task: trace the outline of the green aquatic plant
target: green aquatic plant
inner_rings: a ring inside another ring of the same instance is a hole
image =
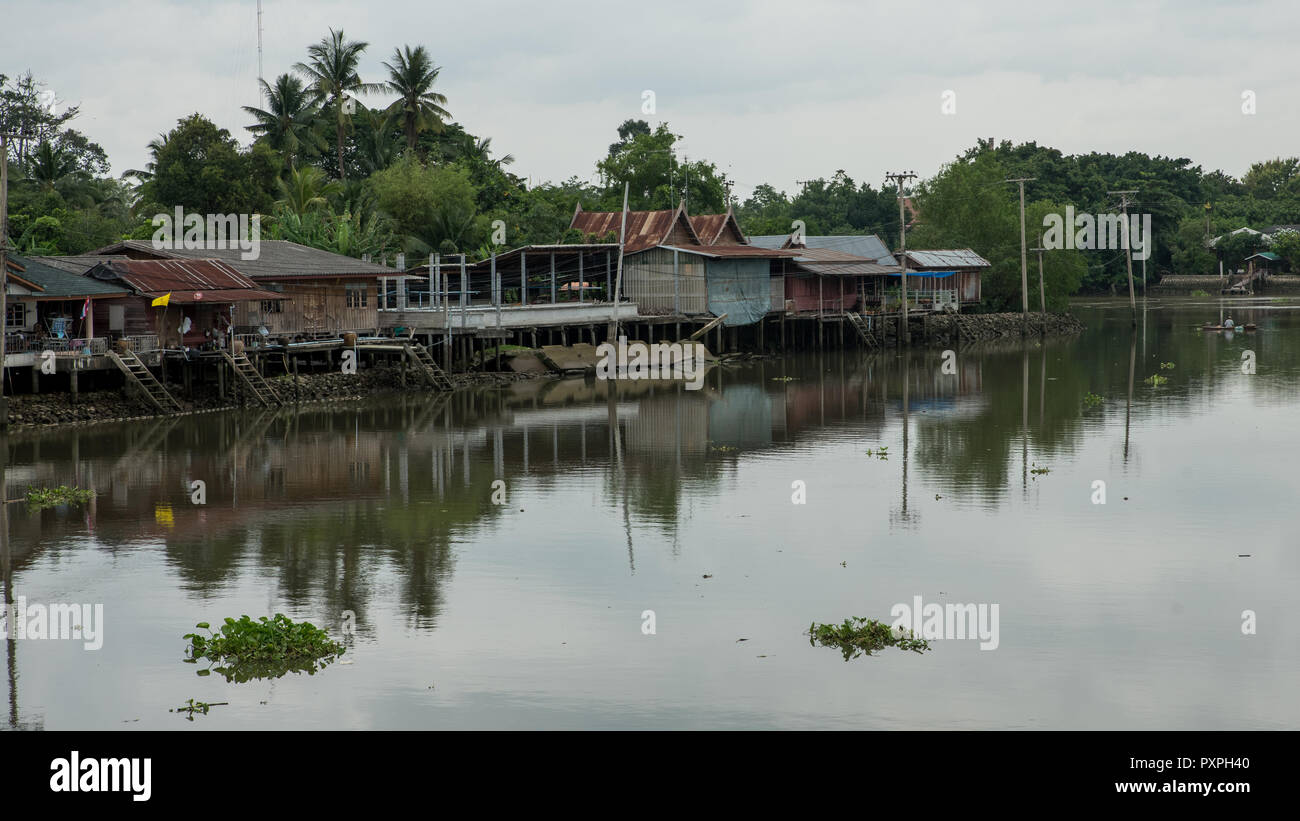
[[[1144,380],[1144,382],[1153,386],[1159,386],[1168,382],[1168,378],[1157,374],[1153,374]]]
[[[1040,475],[1044,475],[1050,473],[1050,469],[1046,467],[1034,467],[1028,472],[1036,476]]]
[[[278,678],[289,672],[306,672],[310,675],[330,663],[346,649],[343,645],[330,639],[325,631],[306,621],[296,623],[278,612],[273,618],[261,617],[255,621],[245,614],[238,620],[227,618],[215,633],[207,622],[197,623],[196,628],[208,630],[209,635],[190,633],[182,637],[190,641],[186,663],[195,663],[201,659],[220,665],[198,671],[198,675],[207,675],[211,670],[220,673],[229,681],[241,682],[259,678]]]
[[[192,722],[194,714],[206,715],[212,706],[219,706],[228,705],[228,702],[221,702],[209,703],[195,700],[191,698],[187,700],[187,704],[169,710],[169,712],[184,713],[187,720]]]
[[[1175,363],[1171,362],[1162,362],[1159,367],[1163,370],[1171,370],[1175,368]]]
[[[95,491],[61,485],[54,488],[43,488],[29,487],[26,493],[26,500],[29,510],[36,511],[68,504],[77,505],[85,504],[95,497]]]
[[[1093,407],[1103,403],[1105,399],[1101,396],[1090,392],[1084,395],[1083,403],[1087,407]]]
[[[871,655],[887,647],[894,647],[919,653],[929,650],[928,642],[916,638],[912,631],[895,630],[885,623],[876,620],[857,617],[847,619],[839,625],[812,623],[807,633],[810,637],[810,645],[834,647],[842,652],[846,661],[861,655]]]
[[[1202,289],[1196,289],[1190,292],[1190,296],[1195,297],[1209,297],[1210,295],[1208,292]]]
[[[881,446],[875,450],[869,449],[865,452],[868,457],[874,456],[881,460],[887,460],[888,456],[888,446]]]

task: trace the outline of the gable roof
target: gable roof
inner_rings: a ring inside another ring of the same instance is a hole
[[[626,238],[624,245],[624,254],[631,254],[668,243],[674,228],[681,227],[694,244],[702,244],[690,220],[686,215],[684,205],[679,205],[676,210],[632,211],[627,212]],[[624,212],[584,212],[579,204],[576,208],[570,227],[590,236],[602,237],[611,230],[618,237]]]
[[[207,259],[218,260],[254,279],[321,278],[344,276],[395,276],[402,273],[396,269],[284,240],[259,240],[259,258],[246,260],[242,258],[244,252],[237,247],[232,249],[180,248],[156,249],[149,240],[126,240],[92,251],[95,256],[114,255],[142,256],[153,259]]]
[[[50,266],[36,259],[8,254],[5,259],[9,277],[31,287],[36,292],[31,296],[40,299],[108,298],[128,295],[128,290],[109,283],[91,279]]]
[[[86,255],[64,256],[33,255],[27,258],[57,269],[80,276],[86,274],[90,269],[107,260],[124,260],[130,258],[125,256],[106,256]]]
[[[727,244],[749,244],[734,215],[730,205],[724,214],[697,215],[689,217],[691,224],[702,244],[711,246],[718,244],[724,237],[729,228],[731,232],[730,240]]]
[[[971,249],[925,250],[907,250],[906,256],[910,263],[919,268],[954,268],[991,267],[991,263],[986,260]]]
[[[804,246],[809,249],[827,249],[839,251],[872,261],[879,265],[896,266],[898,262],[881,239],[874,234],[858,235],[806,236]],[[791,235],[764,235],[750,237],[750,243],[759,247],[778,248],[791,247]]]
[[[119,260],[102,263],[89,272],[88,276],[101,280],[118,280],[146,297],[154,298],[170,293],[172,301],[179,303],[226,302],[284,298],[283,294],[257,289],[253,280],[221,261],[212,259],[190,260]]]

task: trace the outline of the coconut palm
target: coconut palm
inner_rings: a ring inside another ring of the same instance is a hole
[[[390,111],[400,114],[408,150],[414,150],[419,133],[427,129],[437,132],[441,130],[444,118],[451,116],[443,106],[448,102],[446,96],[432,90],[442,68],[434,65],[424,46],[419,46],[412,50],[409,46],[394,49],[393,64],[383,63],[389,72],[389,80],[383,84],[400,98],[390,106]]]
[[[242,109],[258,121],[245,129],[266,140],[269,145],[284,156],[286,168],[292,168],[304,148],[324,149],[325,145],[314,125],[320,112],[312,92],[306,88],[300,79],[290,74],[283,74],[276,78],[274,87],[260,80],[267,102],[267,109],[246,106]]]
[[[296,63],[294,67],[308,82],[317,103],[334,111],[336,122],[336,145],[339,179],[346,178],[343,157],[343,141],[347,116],[344,110],[344,101],[349,94],[365,94],[384,90],[385,85],[362,82],[357,71],[360,56],[369,43],[354,41],[347,41],[342,30],[335,31],[331,27],[329,36],[308,48],[309,61]]]
[[[167,133],[162,133],[148,143],[147,148],[149,149],[151,158],[144,169],[129,169],[122,174],[122,179],[133,178],[137,181],[137,186],[142,185],[152,179],[156,170],[157,160],[167,142],[168,138]]]
[[[339,189],[340,183],[336,181],[326,181],[324,172],[312,166],[308,166],[301,169],[290,168],[286,178],[278,178],[276,184],[280,197],[274,205],[288,210],[300,217],[315,209],[327,206],[329,197]]]
[[[90,205],[95,202],[90,184],[91,176],[79,167],[75,157],[71,153],[56,147],[47,141],[42,141],[29,156],[23,168],[26,183],[45,193],[57,193],[69,204],[80,206]]]
[[[459,148],[461,157],[471,163],[498,170],[502,170],[503,166],[512,164],[515,160],[513,154],[507,154],[495,160],[491,159],[491,137],[478,139],[467,133],[462,136]]]

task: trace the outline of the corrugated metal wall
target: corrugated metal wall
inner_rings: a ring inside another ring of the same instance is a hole
[[[642,314],[672,314],[676,304],[683,315],[705,314],[708,310],[708,296],[705,283],[705,267],[703,258],[690,254],[678,253],[676,293],[675,297],[673,251],[655,248],[624,258],[623,291],[626,298],[636,303]]]

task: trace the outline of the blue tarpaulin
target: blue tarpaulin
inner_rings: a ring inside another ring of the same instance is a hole
[[[944,278],[955,275],[958,271],[908,271],[907,275],[909,279],[912,278]],[[887,276],[902,277],[902,273],[891,273]]]
[[[707,259],[706,264],[706,279],[708,299],[708,310],[716,316],[728,315],[723,324],[727,326],[748,325],[759,321],[769,311],[771,303],[770,260],[765,258],[748,259]]]

